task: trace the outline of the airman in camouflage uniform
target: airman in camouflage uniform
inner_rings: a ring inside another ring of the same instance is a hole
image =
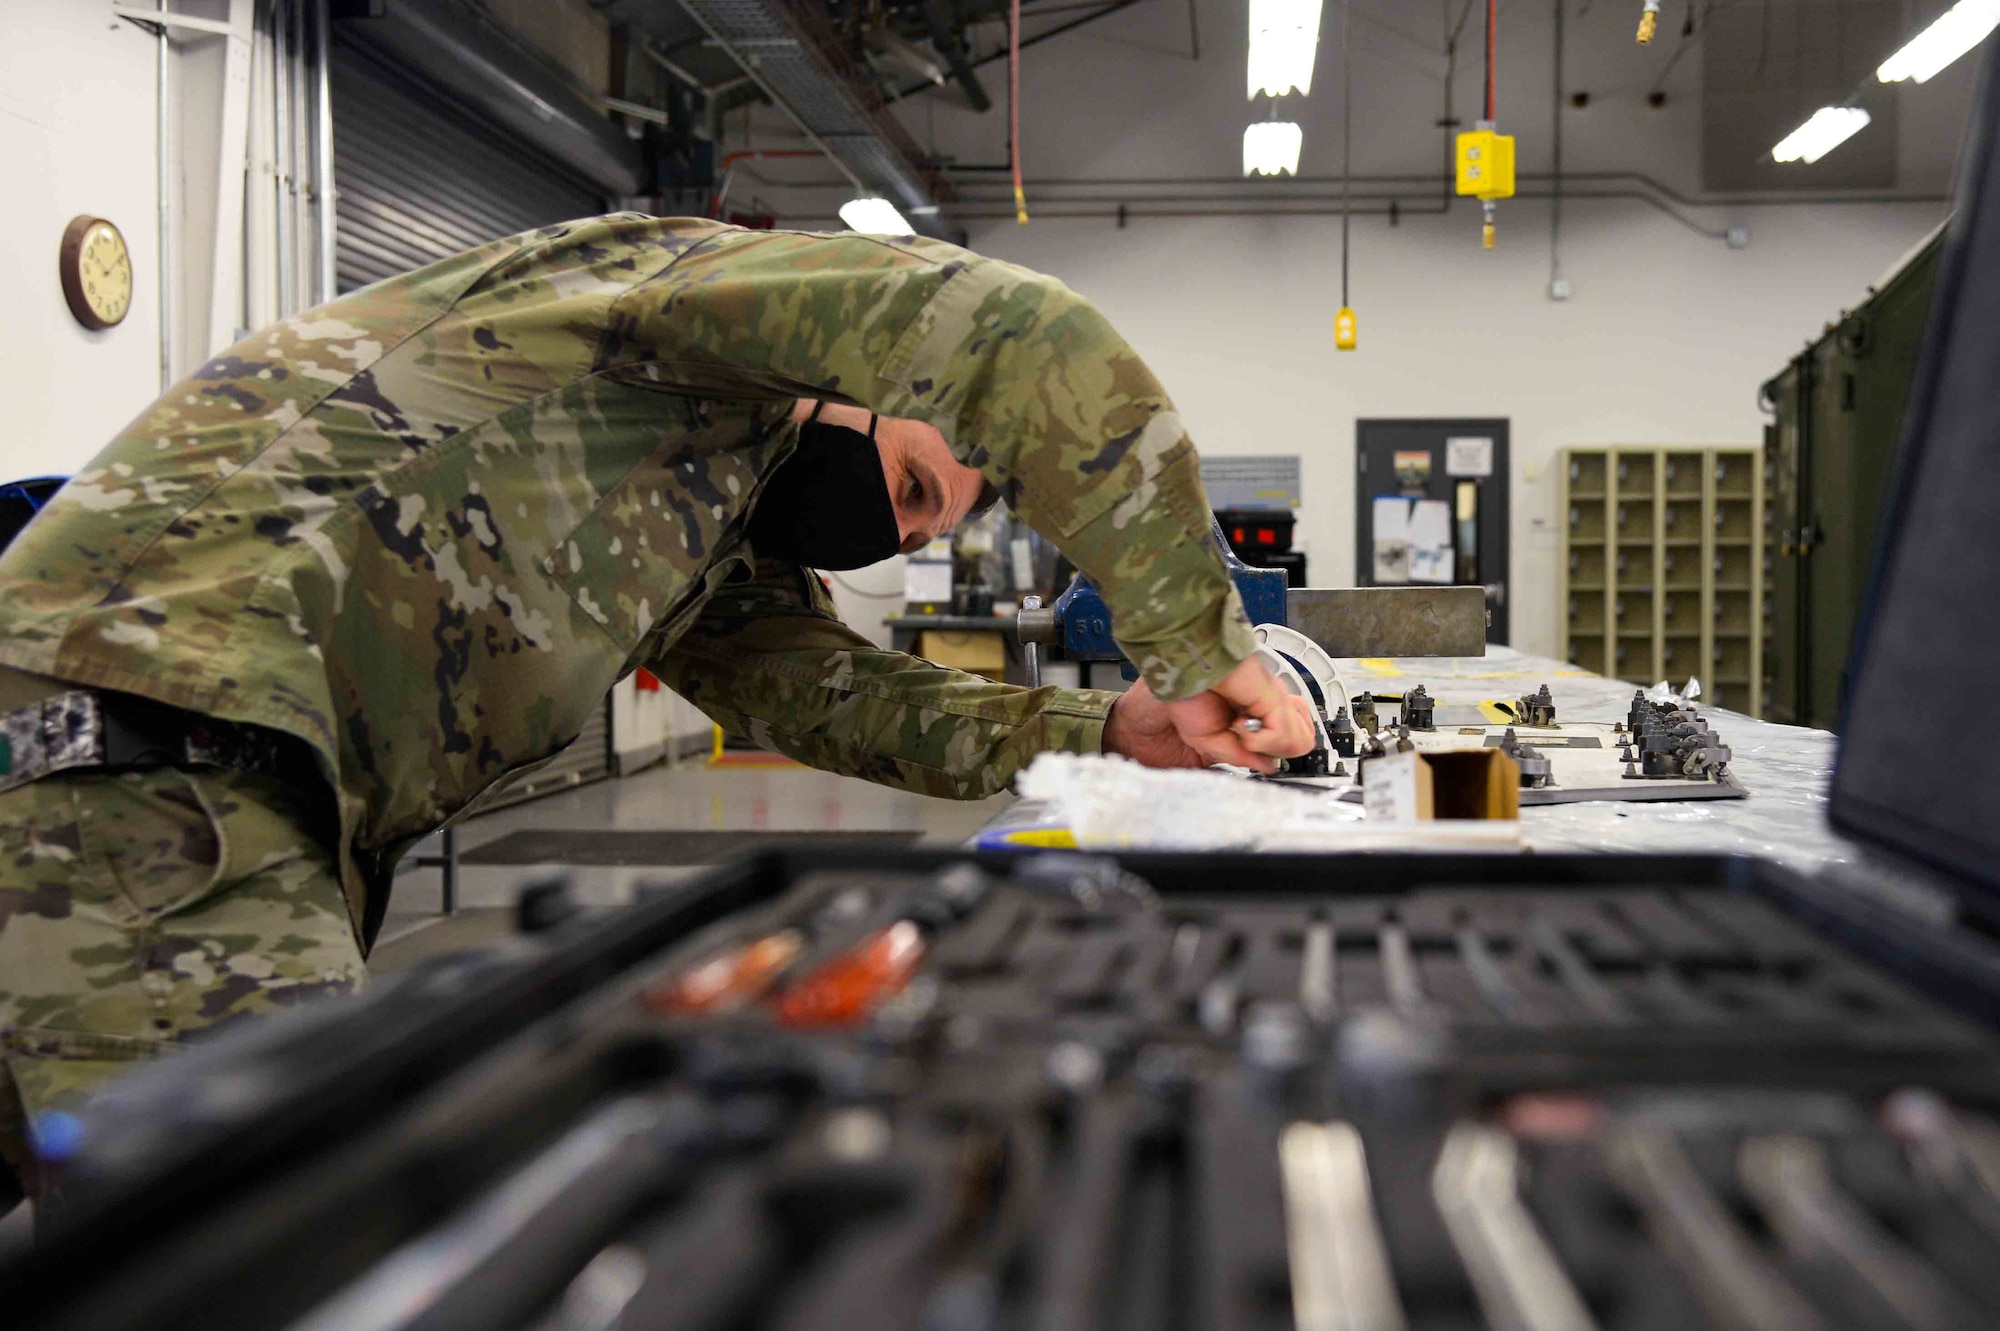
[[[61,1106],[114,1065],[215,1021],[355,984],[399,855],[508,776],[561,750],[620,676],[646,665],[728,728],[815,765],[941,796],[989,795],[1040,750],[1098,751],[1113,694],[1001,686],[876,648],[840,624],[815,577],[757,556],[743,532],[764,480],[795,448],[794,402],[810,396],[928,423],[1105,591],[1119,640],[1159,700],[1203,698],[1252,652],[1251,630],[1213,547],[1194,451],[1161,385],[1099,313],[1056,281],[934,241],[743,231],[704,221],[617,215],[521,234],[356,293],[252,335],[167,392],[66,487],[0,560],[0,711],[74,686],[113,691],[298,737],[315,759],[291,784],[245,773],[157,771],[58,775],[0,792],[0,1118]]]

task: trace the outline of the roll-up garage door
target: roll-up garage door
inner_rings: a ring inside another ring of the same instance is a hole
[[[452,103],[352,46],[336,44],[330,64],[337,200],[336,266],[339,291],[344,293],[522,230],[604,212],[605,200],[528,146],[502,139],[460,112]],[[507,784],[481,801],[482,808],[512,803],[608,776],[610,733],[608,698],[573,744],[547,766]]]
[[[450,102],[350,45],[336,44],[330,64],[337,200],[337,281],[343,293],[523,230],[604,212],[605,200],[550,159],[486,130]]]

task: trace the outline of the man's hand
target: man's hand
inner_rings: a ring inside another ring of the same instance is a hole
[[[1301,756],[1312,749],[1315,736],[1308,700],[1288,694],[1259,660],[1247,659],[1208,692],[1177,702],[1160,702],[1141,679],[1119,698],[1106,721],[1102,751],[1127,757],[1150,767],[1205,767],[1221,761],[1267,774],[1277,770],[1273,757]],[[1242,722],[1253,717],[1263,726],[1257,731],[1242,731]]]

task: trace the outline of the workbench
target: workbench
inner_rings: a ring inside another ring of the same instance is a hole
[[[1010,617],[937,614],[906,614],[884,618],[883,624],[891,630],[891,650],[922,656],[923,640],[927,634],[980,635],[981,640],[990,638],[998,648],[990,657],[1002,663],[1003,669],[997,676],[991,669],[975,667],[946,653],[934,653],[937,664],[969,669],[1011,683],[1025,683],[1025,677],[1020,646]]]
[[[1522,809],[1522,836],[1531,849],[1739,853],[1774,858],[1806,871],[1855,858],[1855,848],[1827,826],[1825,811],[1838,740],[1830,732],[1764,722],[1728,710],[1703,706],[1701,710],[1733,751],[1732,770],[1750,793],[1747,799],[1657,803],[1602,801]],[[1442,707],[1512,699],[1548,683],[1556,702],[1558,720],[1610,722],[1626,715],[1635,684],[1609,679],[1545,657],[1493,645],[1484,657],[1339,661],[1341,676],[1350,689],[1398,693],[1422,683]],[[1002,810],[980,835],[1056,826],[1052,809],[1025,798]]]

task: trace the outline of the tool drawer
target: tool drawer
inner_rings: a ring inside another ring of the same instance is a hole
[[[370,997],[199,1048],[124,1084],[89,1116],[43,1247],[0,1270],[0,1291],[32,1326],[715,1328],[1974,1326],[2000,1290],[2000,1088],[1976,945],[1869,918],[1870,909],[1755,861],[1696,857],[986,857],[858,853],[749,860],[489,954],[439,962]]]

